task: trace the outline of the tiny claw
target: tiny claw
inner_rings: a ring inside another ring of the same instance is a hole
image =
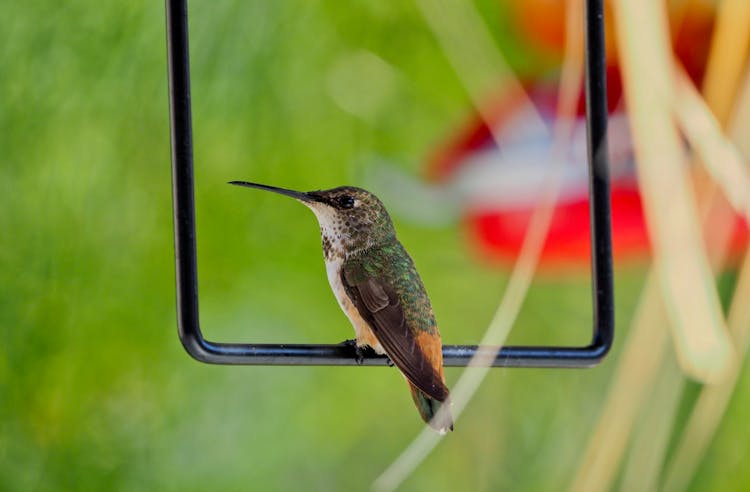
[[[394,362],[392,361],[390,357],[386,356],[386,362],[389,367],[393,367],[394,366]]]
[[[366,347],[361,347],[357,344],[355,339],[347,339],[339,344],[345,347],[354,349],[354,354],[357,365],[361,365],[363,364],[366,352]]]
[[[366,348],[358,346],[355,343],[355,360],[357,364],[358,365],[362,365],[364,361],[365,358]]]
[[[349,339],[342,341],[339,345],[345,346],[348,347],[356,347],[356,340],[354,339]]]

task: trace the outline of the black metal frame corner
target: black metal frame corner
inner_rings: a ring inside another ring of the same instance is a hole
[[[178,325],[179,337],[188,353],[198,361],[219,364],[276,365],[356,365],[357,361],[353,347],[345,345],[249,344],[215,343],[202,338],[199,321],[192,134],[187,7],[187,0],[166,0],[167,39],[171,129],[173,202],[174,214]],[[478,351],[495,354],[494,366],[517,367],[554,367],[567,368],[590,367],[599,363],[609,351],[614,339],[614,312],[607,132],[607,111],[603,0],[586,0],[586,109],[589,169],[590,223],[592,243],[592,274],[593,338],[589,345],[581,347],[549,346],[507,346],[502,348],[460,345],[444,345],[443,352],[445,366],[465,366]],[[365,357],[363,365],[386,365],[385,356]]]

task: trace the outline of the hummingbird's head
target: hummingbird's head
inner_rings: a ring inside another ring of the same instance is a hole
[[[373,194],[361,188],[346,186],[325,190],[302,192],[242,181],[233,181],[229,184],[261,189],[292,197],[309,207],[315,214],[320,225],[326,257],[336,254],[346,256],[383,242],[395,238],[395,230],[388,213],[380,200]]]

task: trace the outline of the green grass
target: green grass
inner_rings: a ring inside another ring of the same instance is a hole
[[[0,48],[0,490],[364,490],[421,428],[402,378],[392,369],[221,367],[198,364],[185,354],[176,335],[164,14],[161,2],[0,2],[3,41]],[[315,222],[309,211],[280,197],[226,186],[228,180],[245,179],[304,189],[359,183],[363,156],[380,155],[400,163],[406,172],[418,173],[429,150],[467,116],[468,99],[415,7],[408,2],[192,1],[190,13],[201,317],[206,336],[217,340],[267,342],[335,342],[351,337],[351,329],[333,300],[326,281]],[[606,389],[619,346],[601,368],[586,371],[494,370],[456,429],[407,483],[405,490],[556,490],[569,481]],[[432,298],[447,343],[475,342],[493,314],[508,274],[477,263],[467,252],[459,226],[429,229],[395,218],[403,240],[415,258]],[[589,283],[584,276],[563,279],[543,278],[535,284],[512,338],[515,343],[580,343],[590,332]],[[698,479],[701,489],[729,489],[748,483],[747,442],[748,381],[746,376]],[[330,96],[331,67],[364,50],[377,54],[397,75],[392,86],[362,118],[343,111]],[[509,24],[494,3],[486,1],[481,9],[516,67],[537,70],[518,41],[500,28]],[[618,277],[618,340],[623,338],[644,274],[637,268]],[[448,382],[456,381],[458,370],[449,369]]]

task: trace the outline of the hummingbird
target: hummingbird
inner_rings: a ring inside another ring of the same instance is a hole
[[[353,326],[356,337],[353,341],[359,362],[368,348],[381,355],[385,354],[404,376],[408,384],[413,400],[422,419],[441,434],[453,429],[452,417],[448,407],[435,419],[441,406],[450,406],[449,390],[444,378],[441,338],[428,295],[412,259],[398,239],[390,216],[378,196],[361,188],[346,186],[325,190],[303,192],[243,181],[231,181],[230,184],[264,190],[294,198],[312,210],[319,223],[328,280],[339,305]]]

